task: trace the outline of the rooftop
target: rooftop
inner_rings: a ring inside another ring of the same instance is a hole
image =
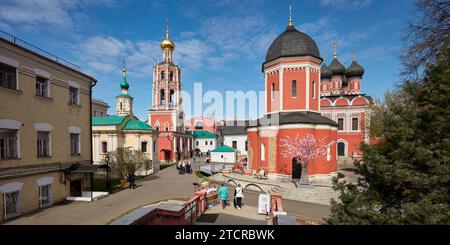
[[[1,30],[0,31],[0,38],[16,45],[33,52],[45,57],[46,58],[70,68],[80,71],[81,67],[73,63],[59,57],[51,53],[31,44],[19,38]]]
[[[234,152],[237,151],[233,148],[229,146],[225,145],[222,146],[217,148],[211,151],[212,152]]]
[[[124,120],[127,116],[119,116],[113,115],[111,116],[105,116],[93,117],[92,120],[92,125],[95,126],[115,125],[120,125]]]

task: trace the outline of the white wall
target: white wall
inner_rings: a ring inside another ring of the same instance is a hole
[[[194,139],[194,150],[198,148],[203,153],[205,153],[209,151],[207,150],[211,151],[217,148],[217,139],[211,138],[198,138]],[[208,145],[204,144],[208,141]],[[197,146],[197,142],[198,140],[199,144]],[[210,143],[212,142],[213,144],[211,145]]]
[[[246,150],[245,149],[245,144],[247,140],[247,136],[245,135],[225,135],[224,138],[224,145],[226,145],[232,147],[233,147],[232,141],[237,141],[237,148],[236,150],[240,151],[240,154],[245,155],[247,155],[248,154]]]
[[[234,163],[237,161],[235,152],[211,152],[211,162],[230,163]]]

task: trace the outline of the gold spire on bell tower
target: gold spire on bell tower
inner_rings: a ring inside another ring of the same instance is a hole
[[[166,37],[161,43],[161,48],[164,49],[168,48],[172,50],[172,52],[175,48],[175,45],[173,41],[170,39],[169,30],[169,18],[167,18],[166,31]]]

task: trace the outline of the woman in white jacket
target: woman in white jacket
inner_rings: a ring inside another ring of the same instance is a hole
[[[236,205],[238,209],[241,209],[242,205],[242,200],[244,197],[243,193],[243,189],[240,184],[238,184],[235,190]]]

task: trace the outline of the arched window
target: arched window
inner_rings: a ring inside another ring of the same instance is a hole
[[[170,90],[170,104],[173,105],[174,103],[174,90]]]
[[[160,92],[160,103],[161,105],[165,105],[165,93],[164,89],[161,89]]]
[[[346,153],[346,144],[343,142],[338,142],[337,146],[337,150],[338,156],[344,156],[348,155]]]
[[[265,161],[265,144],[263,143],[261,143],[261,152],[260,150],[261,154],[261,158],[260,156],[261,161]]]
[[[312,98],[315,98],[316,97],[315,93],[316,95],[316,83],[314,80],[312,83]]]
[[[174,75],[173,71],[170,71],[169,76],[169,80],[172,81],[173,81]]]
[[[275,99],[275,85],[276,84],[272,83],[271,88],[271,98],[272,100]]]
[[[297,84],[296,80],[293,80],[292,82],[291,89],[292,93],[292,97],[296,97],[297,95]]]
[[[120,102],[120,110],[123,110],[123,104],[124,103]]]
[[[165,78],[165,72],[163,71],[161,71],[161,80],[164,80]]]

